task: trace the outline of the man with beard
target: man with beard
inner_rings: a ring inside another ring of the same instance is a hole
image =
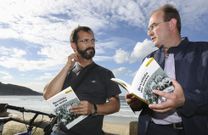
[[[92,59],[95,54],[95,40],[93,32],[89,27],[84,26],[80,26],[73,30],[70,38],[71,46],[74,52],[68,56],[68,60],[63,68],[53,80],[45,87],[43,96],[46,100],[51,97],[67,87],[71,86],[80,100],[80,104],[77,106],[73,106],[70,111],[74,112],[75,114],[86,115],[90,115],[69,130],[67,130],[61,126],[59,126],[58,130],[54,131],[53,134],[76,135],[87,135],[85,134],[94,135],[102,135],[105,133],[102,131],[103,119],[104,115],[110,114],[119,111],[120,107],[119,98],[120,90],[118,86],[110,80],[115,75],[109,70],[96,64]]]

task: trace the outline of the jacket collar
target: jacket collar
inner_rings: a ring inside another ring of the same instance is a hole
[[[186,37],[184,37],[178,46],[169,48],[168,51],[168,53],[172,53],[177,54],[179,52],[184,50],[187,46],[189,42],[188,38]]]
[[[168,53],[173,53],[175,55],[180,52],[185,50],[186,46],[187,48],[188,46],[189,41],[187,37],[186,37],[184,38],[183,38],[180,44],[176,47],[169,48]],[[164,68],[165,58],[164,50],[163,49],[165,48],[161,48],[159,49],[155,52],[150,55],[151,58],[153,55],[155,59],[162,68]]]

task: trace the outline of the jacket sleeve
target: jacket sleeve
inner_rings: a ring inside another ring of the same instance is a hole
[[[207,45],[205,49],[205,46],[201,51],[204,53],[201,53],[199,61],[200,61],[199,64],[198,64],[195,72],[197,74],[195,79],[196,87],[188,90],[188,91],[192,91],[185,94],[185,104],[181,107],[177,109],[178,113],[180,114],[188,117],[194,115],[208,115],[208,52]]]

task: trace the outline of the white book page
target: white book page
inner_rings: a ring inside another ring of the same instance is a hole
[[[111,80],[115,82],[125,89],[128,93],[132,93],[132,86],[126,82],[120,79],[116,78],[111,78]]]
[[[144,99],[143,94],[140,88],[139,87],[141,83],[142,78],[144,75],[146,71],[146,69],[145,65],[148,60],[148,58],[146,58],[141,65],[136,73],[136,75],[135,75],[131,85],[132,86],[132,90],[134,91],[131,91],[140,97]]]
[[[71,87],[68,87],[68,88],[60,92],[47,100],[52,106],[53,109],[57,109],[56,108],[61,106],[66,103],[66,102],[75,98],[77,98],[77,97]]]
[[[54,111],[58,118],[58,123],[62,123],[69,129],[82,120],[87,117],[82,115],[80,116],[70,112],[70,108],[74,105],[78,105],[80,102],[80,101],[70,86],[59,93],[47,100],[51,105],[52,106]]]

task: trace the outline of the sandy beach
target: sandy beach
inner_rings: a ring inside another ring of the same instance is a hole
[[[137,120],[134,118],[123,118],[109,117],[105,117],[103,127],[104,132],[108,134],[106,135],[130,135],[130,122],[135,121]],[[5,123],[3,135],[11,135],[17,132],[18,130],[18,132],[26,130],[26,126],[24,124],[20,124],[16,122],[11,121],[6,124]],[[43,135],[43,133],[42,129],[37,128],[34,134],[35,135]],[[29,116],[26,116],[26,120],[27,118]]]
[[[104,132],[108,135],[129,135],[129,124],[121,123],[120,124],[112,122],[104,122],[103,128]],[[26,130],[26,126],[25,125],[14,122],[10,122],[4,126],[4,130],[3,135],[13,135],[15,133]],[[37,128],[34,134],[35,135],[43,135],[43,133],[42,129]]]
[[[130,124],[131,122],[131,125],[135,125],[135,123],[137,120],[137,118],[133,118],[117,117],[105,117],[104,121],[103,130],[107,133],[114,135],[130,135]],[[131,133],[132,134],[134,132],[136,132],[134,131],[132,132]]]
[[[103,128],[104,132],[110,135],[129,135],[129,125],[127,124],[119,124],[111,122],[104,122]]]

